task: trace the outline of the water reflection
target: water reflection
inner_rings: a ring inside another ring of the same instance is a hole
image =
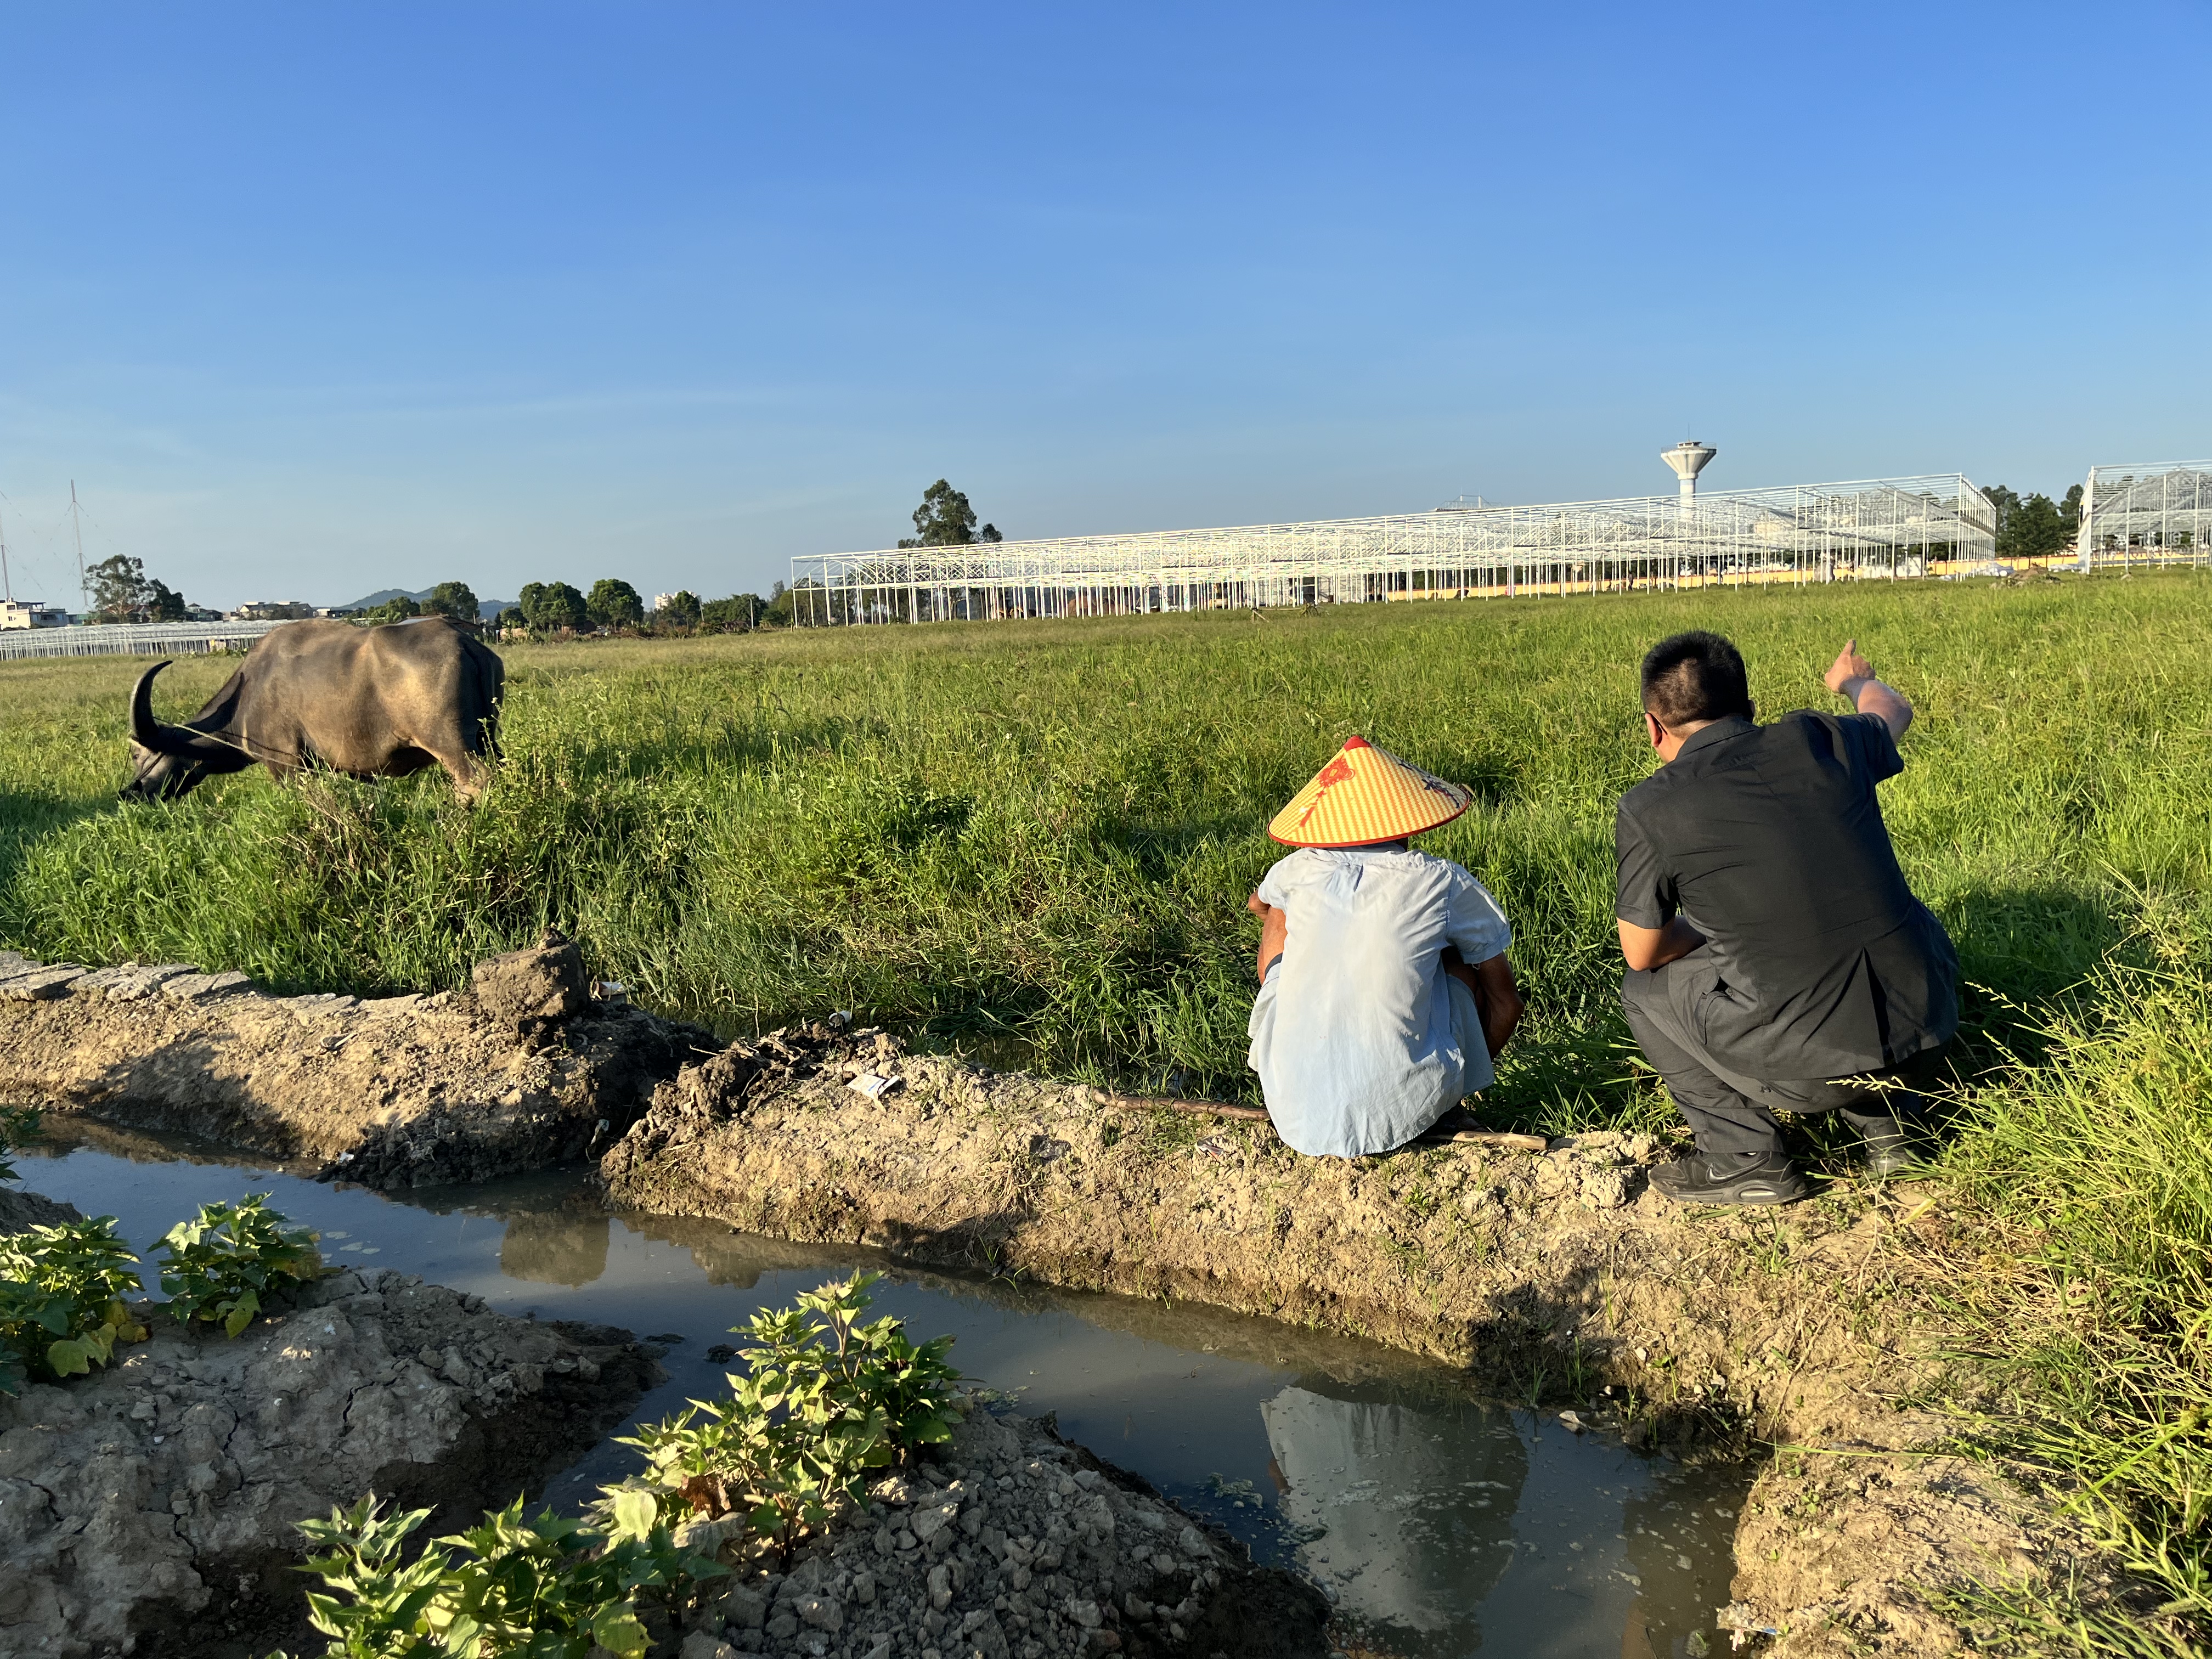
[[[1474,1396],[1453,1371],[1382,1347],[1203,1307],[1091,1295],[914,1270],[860,1247],[797,1245],[750,1237],[706,1218],[605,1213],[576,1171],[548,1172],[478,1186],[385,1194],[332,1183],[204,1143],[60,1120],[22,1166],[26,1186],[111,1214],[142,1252],[199,1202],[267,1189],[277,1208],[322,1231],[326,1252],[344,1266],[396,1268],[483,1296],[501,1312],[609,1323],[670,1338],[669,1380],[643,1400],[634,1421],[657,1418],[720,1389],[726,1364],[707,1358],[731,1327],[852,1265],[885,1270],[878,1306],[927,1333],[952,1332],[963,1370],[1036,1410],[1054,1412],[1063,1431],[1229,1528],[1261,1558],[1297,1566],[1335,1597],[1343,1641],[1407,1659],[1475,1653],[1674,1659],[1727,1599],[1734,1514],[1747,1472],[1686,1470]],[[631,1453],[605,1443],[551,1483],[548,1500],[572,1505],[631,1468]]]

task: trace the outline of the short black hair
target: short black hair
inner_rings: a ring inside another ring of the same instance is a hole
[[[1668,730],[1735,715],[1753,718],[1753,708],[1748,691],[1747,671],[1741,653],[1728,639],[1708,631],[1696,630],[1670,635],[1651,648],[1644,659],[1640,675],[1644,708]]]

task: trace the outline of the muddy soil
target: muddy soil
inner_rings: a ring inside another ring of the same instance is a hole
[[[1048,1421],[976,1411],[920,1467],[876,1483],[867,1509],[843,1514],[790,1567],[758,1546],[727,1554],[734,1575],[696,1617],[680,1650],[682,1659],[732,1659],[738,1653],[798,1659],[907,1659],[932,1653],[960,1659],[1091,1659],[1118,1650],[1136,1658],[1187,1654],[1206,1659],[1323,1659],[1328,1605],[1317,1591],[1285,1571],[1253,1566],[1242,1546],[1169,1503],[1146,1484],[1059,1438]],[[690,1536],[710,1540],[717,1523],[703,1523]]]
[[[283,1642],[297,1651],[320,1650],[306,1625],[297,1523],[375,1490],[404,1507],[436,1506],[422,1536],[452,1531],[538,1485],[600,1439],[661,1376],[650,1352],[616,1329],[507,1319],[468,1297],[398,1273],[343,1273],[319,1281],[232,1340],[210,1325],[181,1326],[151,1303],[139,1310],[153,1334],[95,1373],[0,1401],[0,1653],[79,1659],[127,1655],[244,1659]]]
[[[2074,1571],[2086,1553],[2070,1530],[1987,1465],[1929,1456],[1932,1425],[1898,1403],[1929,1373],[1911,1337],[1929,1188],[1836,1183],[1820,1199],[1769,1212],[1683,1211],[1649,1189],[1646,1170],[1672,1149],[1609,1133],[1554,1139],[1542,1153],[1455,1143],[1352,1161],[1298,1158],[1261,1124],[1105,1109],[1095,1091],[904,1053],[889,1036],[812,1025],[726,1050],[660,1086],[648,1111],[600,1161],[611,1202],[787,1238],[872,1243],[905,1259],[1173,1302],[1196,1301],[1375,1340],[1453,1362],[1514,1397],[1600,1399],[1594,1422],[1679,1455],[1751,1455],[1766,1443],[1814,1449],[1770,1465],[1752,1494],[1739,1536],[1736,1620],[1785,1655],[1942,1653],[1965,1641],[1942,1607],[1946,1590],[1972,1578]],[[851,1085],[869,1077],[898,1079],[874,1098]]]
[[[494,1018],[471,992],[363,1000],[348,996],[264,996],[238,975],[207,975],[178,965],[87,970],[0,952],[0,1097],[137,1127],[196,1133],[281,1158],[312,1160],[353,1182],[385,1188],[464,1182],[581,1159],[603,1148],[634,1121],[656,1083],[716,1045],[708,1035],[619,1004],[586,1001],[574,1017],[526,1024]]]

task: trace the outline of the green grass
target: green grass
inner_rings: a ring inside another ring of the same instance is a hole
[[[1975,1064],[2018,1059],[1966,1088],[1953,1165],[1972,1227],[2002,1243],[1939,1314],[1978,1389],[1982,1444],[2090,1483],[2075,1500],[2197,1628],[2208,1618],[2204,1534],[2212,1485],[2207,1307],[2212,1305],[2212,578],[2180,574],[2010,587],[1926,586],[1326,609],[1315,612],[859,630],[511,650],[504,765],[478,807],[461,809],[437,776],[394,785],[227,780],[174,806],[118,805],[128,660],[0,666],[0,939],[52,958],[180,958],[299,988],[384,990],[458,984],[473,959],[558,924],[647,1003],[737,1032],[842,1007],[933,1042],[1065,1075],[1250,1099],[1243,1058],[1255,931],[1241,902],[1277,853],[1262,828],[1279,805],[1354,731],[1476,790],[1476,808],[1422,844],[1480,874],[1511,917],[1532,1015],[1484,1109],[1495,1120],[1554,1127],[1662,1115],[1619,1022],[1611,908],[1612,803],[1653,765],[1636,719],[1635,661],[1652,639],[1683,626],[1718,627],[1745,647],[1762,708],[1835,708],[1818,675],[1850,635],[1921,712],[1883,805],[1910,876],[1960,946]],[[2054,1612],[2056,1590],[1988,1613],[2033,1644],[2134,1651]],[[226,664],[184,661],[164,683],[171,715],[219,683]]]

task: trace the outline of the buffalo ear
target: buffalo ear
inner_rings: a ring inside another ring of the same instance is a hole
[[[131,733],[134,741],[154,753],[176,753],[176,745],[152,715],[150,695],[153,679],[171,663],[167,659],[151,665],[140,676],[134,687],[130,703]]]

